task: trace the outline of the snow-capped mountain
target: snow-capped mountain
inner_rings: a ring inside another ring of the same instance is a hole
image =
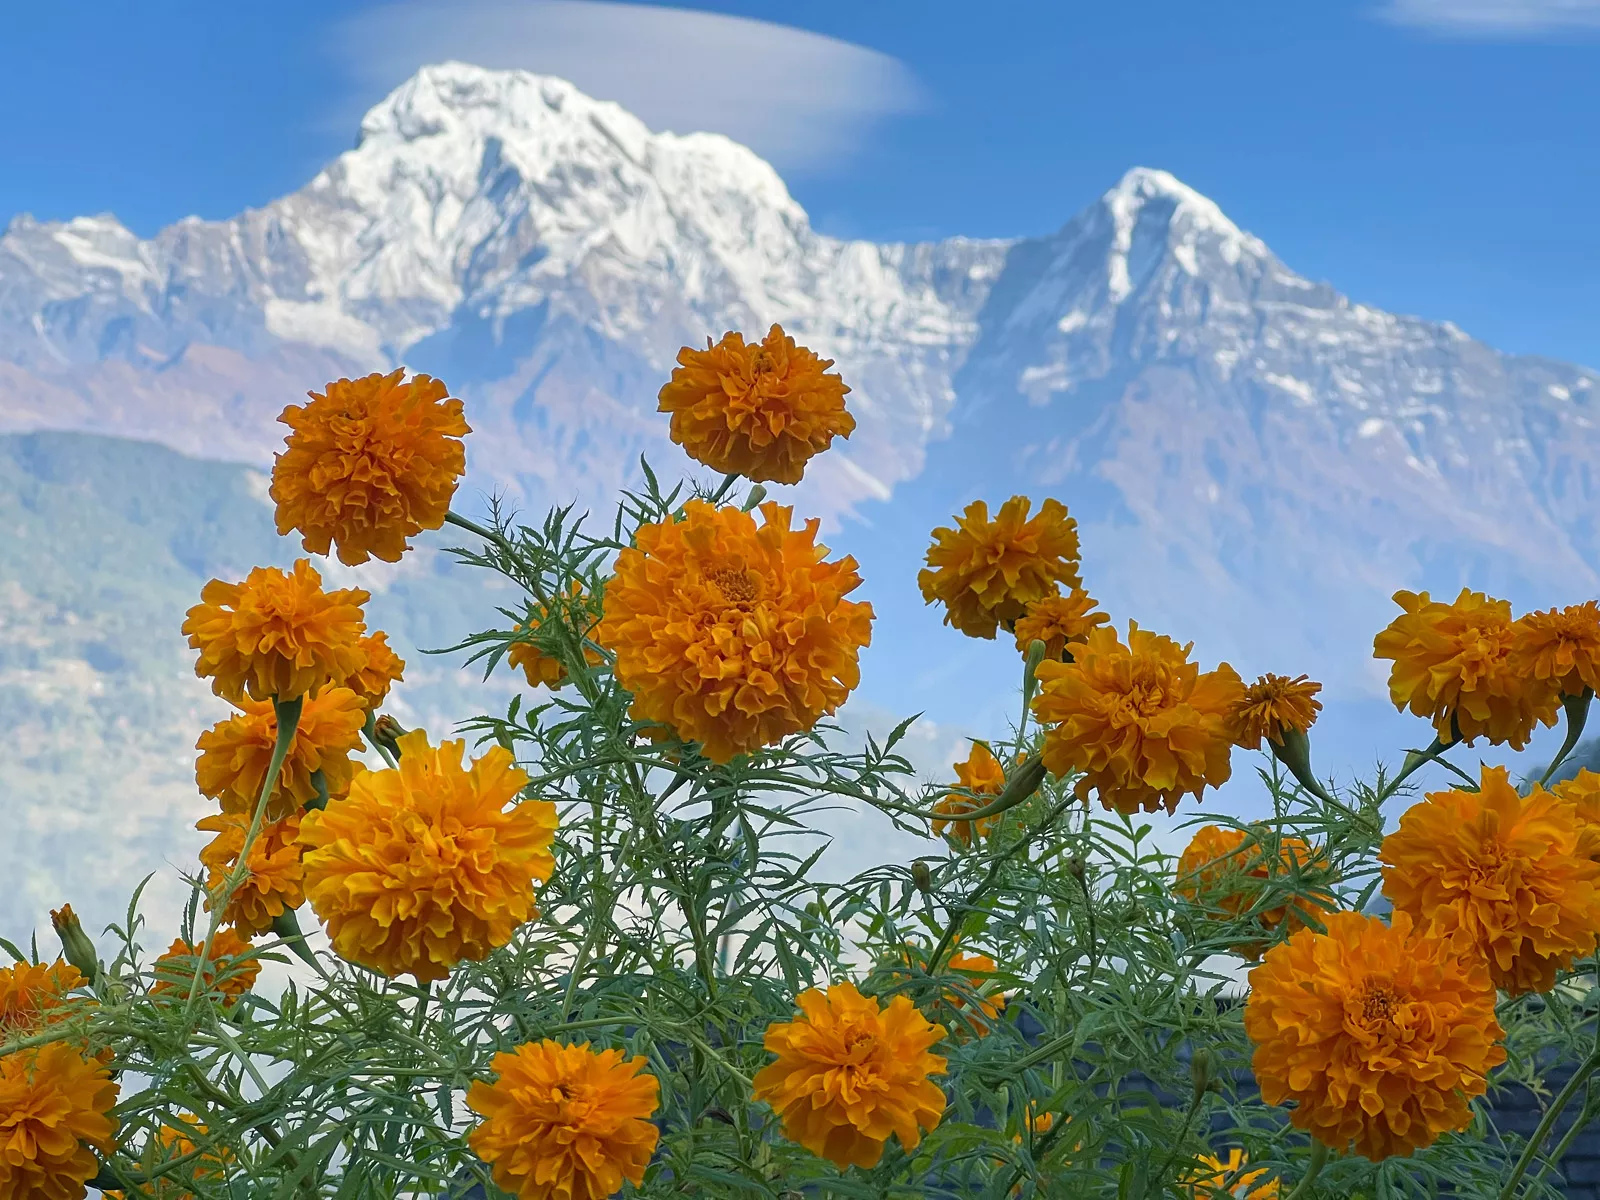
[[[768,164],[720,135],[654,133],[622,109],[549,77],[451,64],[425,68],[366,114],[358,143],[298,192],[224,222],[184,221],[143,242],[106,215],[47,225],[19,217],[0,238],[0,429],[75,428],[150,438],[196,454],[264,464],[278,441],[280,407],[331,376],[401,363],[443,376],[468,403],[475,479],[531,501],[607,496],[646,451],[669,472],[679,465],[653,401],[680,345],[777,321],[841,365],[860,427],[847,446],[818,460],[802,502],[835,517],[852,512],[904,543],[971,496],[1054,488],[1084,518],[1105,565],[1103,590],[1134,614],[1193,614],[1197,634],[1254,604],[1270,613],[1305,603],[1301,591],[1361,619],[1395,586],[1473,577],[1486,584],[1593,591],[1600,579],[1595,507],[1600,440],[1593,423],[1600,376],[1573,366],[1501,355],[1449,325],[1379,312],[1296,274],[1211,202],[1162,171],[1135,169],[1054,235],[1009,242],[958,240],[912,246],[847,242],[818,234]],[[1203,591],[1225,598],[1209,617],[1194,607]]]

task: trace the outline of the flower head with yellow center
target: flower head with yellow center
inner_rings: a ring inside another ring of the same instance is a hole
[[[0,1197],[4,1200],[69,1200],[86,1195],[85,1184],[101,1170],[95,1151],[108,1155],[115,1149],[118,1121],[110,1115],[120,1091],[103,1062],[87,1058],[65,1042],[56,1042],[0,1056]]]
[[[334,546],[341,561],[354,566],[375,558],[397,562],[416,533],[441,527],[466,463],[462,438],[470,432],[460,400],[450,399],[444,383],[423,374],[403,383],[404,370],[330,382],[322,394],[310,393],[310,404],[287,406],[278,420],[291,428],[284,451],[276,456],[269,493],[276,504],[277,531],[282,535],[299,530],[306,551],[324,555]]]
[[[1192,1200],[1223,1200],[1228,1197],[1244,1200],[1277,1200],[1280,1194],[1279,1180],[1267,1178],[1267,1168],[1245,1169],[1248,1160],[1243,1150],[1235,1146],[1225,1158],[1206,1154],[1198,1156],[1195,1169],[1185,1181]]]
[[[1251,1064],[1265,1102],[1276,1105],[1294,1102],[1290,1123],[1338,1152],[1349,1148],[1374,1161],[1428,1146],[1442,1133],[1465,1129],[1472,1119],[1469,1101],[1485,1092],[1487,1073],[1506,1059],[1495,1014],[1496,995],[1482,959],[1460,956],[1446,940],[1416,931],[1408,913],[1395,913],[1392,924],[1356,912],[1337,912],[1327,918],[1325,935],[1307,927],[1267,952],[1262,963],[1251,971],[1244,1026],[1255,1046]]]
[[[638,1187],[660,1136],[650,1119],[659,1105],[659,1082],[644,1071],[645,1058],[625,1058],[621,1050],[593,1050],[588,1043],[571,1047],[549,1039],[497,1054],[491,1062],[495,1082],[473,1082],[466,1098],[467,1107],[483,1118],[467,1138],[471,1149],[490,1166],[497,1187],[520,1200],[603,1200],[621,1189],[625,1180]]]
[[[214,692],[233,703],[241,703],[247,695],[257,701],[290,700],[308,695],[327,684],[337,684],[364,666],[367,659],[359,644],[366,628],[361,607],[371,596],[360,588],[324,592],[319,574],[306,559],[300,559],[289,573],[273,567],[255,567],[239,585],[213,580],[202,589],[202,603],[189,609],[181,631],[188,636],[190,647],[199,651],[196,675],[211,678]]]
[[[810,728],[839,707],[859,682],[859,651],[871,641],[872,606],[844,598],[861,583],[854,558],[826,561],[827,548],[816,543],[819,521],[791,529],[792,510],[770,502],[760,506],[764,523],[758,526],[751,514],[697,500],[686,503],[682,519],[640,527],[633,547],[622,549],[605,593],[605,612],[595,634],[600,644],[615,654],[615,678],[633,695],[633,718],[669,726],[684,740],[699,742],[705,757],[720,764]]]
[[[1399,828],[1385,838],[1380,849],[1385,894],[1393,905],[1438,936],[1452,940],[1460,952],[1483,956],[1495,986],[1513,994],[1552,989],[1558,971],[1595,949],[1600,923],[1600,830],[1579,819],[1574,803],[1539,788],[1523,798],[1511,784],[1505,767],[1482,767],[1481,790],[1431,793],[1401,816]]]
[[[1246,847],[1252,835],[1244,829],[1207,826],[1200,829],[1180,856],[1173,891],[1191,903],[1215,909],[1234,919],[1256,908],[1270,879],[1292,878],[1299,872],[1326,868],[1326,857],[1300,838],[1289,834],[1278,838],[1277,868],[1271,869],[1265,848],[1259,843]],[[1252,912],[1254,919],[1267,929],[1292,932],[1306,926],[1309,920],[1321,921],[1334,907],[1331,895],[1311,887],[1274,906]],[[1232,948],[1244,958],[1258,959],[1266,943],[1253,940]],[[1257,833],[1258,840],[1267,836],[1265,829]]]
[[[49,964],[19,962],[8,968],[0,968],[0,1042],[27,1036],[68,1015],[74,1004],[68,993],[86,985],[87,981],[77,968],[61,959]]]
[[[260,960],[253,955],[252,942],[229,927],[221,927],[214,936],[201,975],[199,995],[213,995],[225,1008],[252,987],[260,971]],[[151,989],[151,995],[186,998],[193,983],[203,942],[197,944],[178,937],[153,965],[155,981]]]
[[[367,713],[356,693],[345,687],[324,687],[305,701],[274,791],[269,798],[264,819],[275,821],[290,816],[319,795],[313,773],[320,771],[328,794],[336,798],[345,794],[356,765],[348,756],[362,749],[361,732]],[[276,743],[278,724],[274,704],[245,698],[237,703],[240,711],[201,735],[197,743],[196,780],[201,793],[218,801],[224,812],[253,814]]]
[[[303,816],[300,830],[306,895],[327,929],[335,951],[349,961],[393,977],[409,973],[421,982],[442,979],[461,961],[479,961],[510,941],[515,930],[535,915],[534,886],[547,880],[555,864],[551,852],[556,826],[556,808],[549,800],[516,800],[529,779],[503,747],[495,746],[464,769],[464,742],[448,740],[435,749],[420,729],[398,737],[399,767],[357,773],[345,799]]]
[[[1029,606],[1080,586],[1078,525],[1059,501],[1046,498],[1037,514],[1030,517],[1031,500],[1016,495],[1005,502],[992,520],[985,501],[971,502],[953,527],[936,527],[926,558],[928,566],[917,576],[921,593],[928,604],[941,603],[946,607],[945,623],[974,638],[994,638],[1001,624],[1009,630],[1026,615]]]
[[[1508,660],[1511,671],[1524,678],[1551,686],[1563,696],[1579,696],[1586,690],[1600,690],[1600,602],[1591,601],[1563,608],[1526,614],[1514,621],[1514,637]]]
[[[1105,613],[1097,610],[1095,601],[1080,586],[1072,588],[1064,594],[1047,595],[1029,604],[1023,616],[1016,621],[1013,631],[1018,649],[1025,654],[1034,640],[1044,642],[1046,659],[1061,660],[1070,648],[1085,641],[1090,630],[1109,623],[1111,618]]]
[[[361,664],[341,681],[342,685],[355,693],[363,708],[373,713],[382,705],[394,683],[402,680],[405,663],[389,645],[386,632],[379,631],[357,640],[357,648],[363,657]]]
[[[802,479],[807,461],[829,447],[834,437],[849,437],[856,423],[845,407],[844,396],[850,391],[838,374],[826,371],[834,363],[799,345],[775,323],[761,342],[747,344],[739,332],[731,332],[704,350],[684,346],[669,380],[659,391],[659,411],[671,414],[670,437],[694,459],[726,474],[739,474],[750,480],[795,484]]]
[[[1396,591],[1394,598],[1404,612],[1374,638],[1374,657],[1392,660],[1389,687],[1395,707],[1431,721],[1442,743],[1487,737],[1492,744],[1508,743],[1520,751],[1538,722],[1554,725],[1559,698],[1554,685],[1521,675],[1511,655],[1519,636],[1508,603],[1465,588],[1451,605],[1431,600],[1427,592]]]
[[[1046,729],[1043,764],[1057,777],[1080,771],[1074,791],[1086,800],[1093,791],[1107,809],[1123,812],[1175,810],[1181,798],[1225,783],[1231,772],[1228,720],[1243,692],[1242,681],[1227,663],[1205,673],[1188,660],[1191,648],[1130,624],[1127,646],[1112,628],[1093,629],[1070,663],[1044,661],[1037,670],[1039,689],[1031,710]]]
[[[513,642],[507,654],[507,662],[514,669],[522,669],[530,687],[544,686],[555,691],[568,681],[568,669],[553,645],[543,640],[550,635],[545,632],[552,619],[544,604],[534,604],[529,619],[517,627],[517,632],[531,632],[533,639]],[[574,628],[581,628],[585,639],[593,639],[600,614],[594,600],[584,596],[580,584],[574,580],[564,607],[566,617]],[[582,652],[589,667],[599,666],[604,660],[593,648],[585,645]]]
[[[1303,675],[1293,678],[1267,673],[1246,687],[1229,716],[1229,736],[1234,745],[1244,749],[1259,750],[1263,738],[1272,743],[1282,745],[1287,731],[1306,734],[1323,706],[1314,698],[1322,686]]]
[[[302,849],[297,840],[301,819],[297,813],[281,820],[264,823],[251,847],[248,873],[229,898],[221,920],[248,935],[264,934],[271,929],[276,918],[299,907],[305,900]],[[195,828],[217,835],[200,853],[200,861],[207,871],[206,883],[209,895],[205,907],[210,912],[213,900],[237,864],[253,818],[243,813],[223,813],[200,819]]]
[[[933,812],[953,816],[975,811],[989,802],[975,797],[997,797],[1003,790],[1005,783],[1004,769],[986,744],[974,741],[969,756],[964,762],[953,764],[958,783],[974,796],[946,794],[934,805]],[[945,834],[964,846],[971,846],[975,839],[985,837],[999,820],[998,815],[970,820],[933,819],[931,824],[934,835]]]
[[[943,1026],[930,1024],[907,996],[896,996],[884,1007],[846,981],[825,990],[807,990],[796,999],[800,1011],[795,1021],[775,1023],[767,1029],[763,1045],[778,1058],[754,1076],[754,1097],[770,1104],[781,1118],[784,1136],[842,1168],[854,1165],[870,1169],[879,1162],[885,1144],[891,1135],[909,1152],[940,1122],[946,1104],[943,1092],[928,1076],[944,1073],[947,1060],[928,1051],[947,1034]]]

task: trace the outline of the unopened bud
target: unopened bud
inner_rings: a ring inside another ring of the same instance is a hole
[[[69,904],[64,904],[60,910],[52,910],[50,915],[53,928],[62,941],[63,957],[82,974],[91,985],[97,982],[99,975],[99,959],[95,948]]]
[[[1209,1050],[1203,1047],[1195,1050],[1191,1060],[1191,1077],[1194,1098],[1196,1102],[1207,1089],[1211,1081],[1212,1056]]]
[[[401,753],[397,740],[408,732],[394,717],[384,714],[376,719],[371,730],[371,740],[385,749],[398,760]]]
[[[1066,869],[1069,875],[1081,884],[1086,876],[1086,866],[1082,857],[1078,855],[1071,855],[1066,862]]]
[[[744,512],[749,512],[756,508],[766,498],[767,490],[761,483],[756,483],[751,488],[742,507]]]
[[[918,891],[925,895],[931,894],[932,888],[931,869],[926,861],[919,860],[913,863],[911,871],[913,881]]]

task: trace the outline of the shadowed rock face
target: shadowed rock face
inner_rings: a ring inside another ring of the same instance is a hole
[[[572,500],[599,505],[636,477],[641,453],[668,479],[689,465],[668,441],[654,399],[680,345],[776,322],[840,364],[859,429],[777,497],[828,519],[831,544],[858,554],[879,616],[864,698],[970,729],[1010,716],[1016,665],[1006,648],[956,637],[923,608],[913,581],[929,529],[975,498],[1056,494],[1084,523],[1085,582],[1121,626],[1129,617],[1195,643],[1199,659],[1323,678],[1330,700],[1382,708],[1382,670],[1367,657],[1396,587],[1484,587],[1528,608],[1589,597],[1600,583],[1600,435],[1594,427],[1600,376],[1577,366],[1501,355],[1451,326],[1377,311],[1297,275],[1209,201],[1164,172],[1137,168],[1053,235],[1007,242],[958,239],[915,246],[847,242],[817,234],[769,165],[724,137],[652,133],[627,112],[555,79],[451,64],[423,69],[365,116],[358,144],[296,193],[223,222],[186,220],[141,241],[109,215],[48,224],[18,217],[0,237],[0,431],[71,430],[150,440],[195,456],[266,468],[282,432],[277,413],[329,378],[402,364],[442,376],[467,403],[472,483],[527,509]],[[26,624],[44,668],[0,679],[0,704],[34,733],[27,768],[33,788],[92,762],[111,781],[115,748],[79,752],[98,685],[168,688],[188,670],[174,642],[159,660],[125,650],[114,630],[176,623],[207,571],[293,553],[272,538],[267,507],[248,494],[213,533],[140,560],[163,564],[141,600],[73,557],[93,506],[28,508],[27,495],[89,496],[77,471],[102,474],[158,510],[178,469],[94,465],[79,458],[52,484],[15,460],[2,495],[59,560],[14,559],[1,578],[12,633]],[[199,708],[187,708],[162,742],[160,788],[183,788]],[[457,627],[447,588],[419,585],[402,618],[431,631]],[[40,591],[44,577],[71,581],[62,603],[100,633],[67,638]],[[1364,764],[1373,741],[1365,716],[1346,729]],[[230,497],[253,475],[237,470],[209,486]],[[442,714],[470,701],[453,693],[423,706]],[[79,715],[46,718],[58,701]]]

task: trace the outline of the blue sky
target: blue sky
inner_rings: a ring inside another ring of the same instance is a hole
[[[767,39],[728,54],[729,80],[686,119],[742,133],[777,161],[819,228],[882,240],[1040,233],[1055,228],[1135,164],[1164,167],[1211,197],[1298,270],[1378,306],[1450,320],[1498,347],[1600,365],[1600,3],[1583,0],[1382,0],[1359,4],[1239,0],[1221,5],[1135,0],[1115,4],[812,0],[803,6],[746,0],[703,5],[704,10],[791,24],[878,52],[807,58],[820,44]],[[409,0],[403,11],[334,0],[282,0],[270,6],[159,0],[143,5],[38,0],[10,7],[0,41],[0,164],[0,222],[23,210],[48,219],[111,210],[142,235],[189,213],[219,218],[296,188],[352,140],[359,112],[405,74],[406,55],[439,44],[472,6]],[[639,107],[670,105],[680,44],[712,28],[665,13],[657,23],[616,8],[592,21],[573,3],[538,6],[544,26],[489,43],[533,69],[601,70],[584,57],[599,33],[617,57],[596,78],[647,91]],[[502,18],[519,0],[482,0]],[[823,131],[803,148],[795,140],[804,128]],[[577,60],[548,62],[553,46]]]

